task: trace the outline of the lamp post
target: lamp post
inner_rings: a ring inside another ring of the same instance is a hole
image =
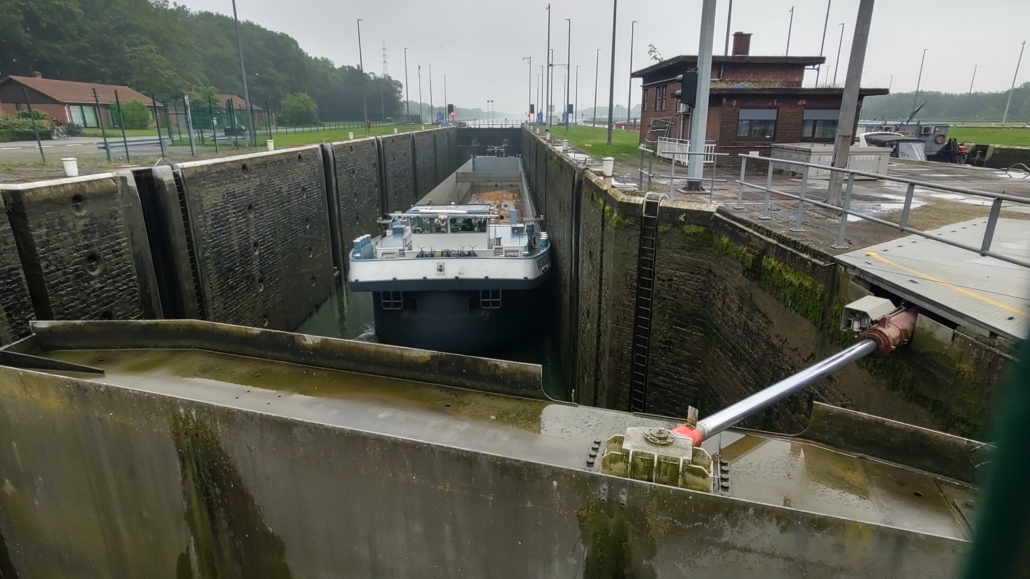
[[[529,57],[523,57],[523,60],[528,60],[529,64],[528,96],[529,102],[528,101],[529,108],[527,108],[527,117],[531,116],[531,114],[528,110],[532,108],[533,101],[532,92],[532,60],[531,56]]]
[[[578,125],[578,106],[579,102],[578,97],[578,79],[579,65],[577,64],[576,72],[575,95],[575,100],[573,109],[574,115],[573,115],[577,120],[577,127]]]
[[[1018,76],[1018,72],[1021,62],[1021,60],[1026,41],[1024,40],[1022,44],[1015,71],[1011,88],[1008,97],[1005,110],[1002,121],[1002,126],[1004,126],[1007,119],[1007,115],[1009,108],[1016,80]]]
[[[551,22],[551,6],[549,3],[546,9],[548,14],[547,19],[547,51],[545,55],[546,64],[545,83],[545,97],[546,101],[544,114],[546,118],[546,125],[549,129],[551,125],[550,107],[551,103],[551,72],[552,60],[550,44]]]
[[[820,48],[819,56],[822,57],[824,48],[827,31],[830,8],[832,0],[828,0],[827,5],[827,9],[824,21],[824,26]],[[819,83],[821,68],[821,63],[816,68],[816,79],[815,86],[818,87]]]
[[[435,114],[433,101],[432,80],[432,66],[431,63],[428,67],[429,78],[430,106],[430,124],[434,123],[433,122],[434,114]]]
[[[568,37],[566,70],[565,95],[565,108],[566,130],[568,133],[570,117],[569,119],[568,107],[571,95],[570,94],[571,68],[571,19],[565,19],[568,23]]]
[[[420,102],[419,103],[420,123],[424,122],[424,119],[422,107],[421,79],[421,65],[418,65],[417,69],[418,83],[418,93]]]
[[[977,69],[978,65],[974,64],[974,69],[971,80],[969,92],[970,97],[973,89],[973,85],[975,81],[975,76]]]
[[[925,55],[928,49],[924,49],[922,54],[920,68],[919,73],[917,79],[917,86],[914,95],[913,106],[912,110],[914,111],[917,105],[918,95],[920,90],[921,82],[921,75],[923,70],[923,66],[925,61]]]
[[[359,71],[361,74],[361,88],[363,103],[363,107],[366,133],[369,129],[369,125],[367,107],[367,101],[365,92],[365,75],[363,67],[363,58],[361,44],[361,35],[360,24],[363,19],[357,19],[357,25],[359,49]]]
[[[844,32],[845,23],[838,23],[841,27],[841,32],[834,72],[833,84],[836,85],[836,81],[839,64],[839,60]]]
[[[409,83],[408,79],[407,60],[407,52],[408,48],[404,47],[404,52],[405,80],[405,88],[406,110],[406,122],[410,122],[410,98],[408,92],[408,87]]]
[[[637,21],[631,21],[631,33],[630,54],[629,67],[630,73],[627,106],[627,129],[628,131],[631,123],[631,110],[632,88],[633,49],[635,30],[635,25]]]
[[[790,17],[788,29],[788,34],[785,53],[786,56],[789,56],[789,48],[791,36],[794,10],[795,6],[792,6],[790,10]]]
[[[616,38],[617,16],[617,0],[613,0],[613,16],[612,39],[611,65],[610,78],[609,105],[608,117],[607,140],[608,145],[612,145],[614,94],[615,58]]]
[[[239,29],[239,25],[235,0],[232,0],[234,24],[238,48],[244,94],[245,105],[249,115],[252,134],[254,130],[254,122],[253,111],[250,100],[242,47],[242,43]]]
[[[443,110],[445,116],[445,120],[449,120],[449,116],[447,114],[447,107],[448,103],[447,94],[447,85],[446,81],[447,75],[445,74],[443,75],[444,97],[444,103],[442,107],[442,112]]]
[[[594,99],[592,114],[592,125],[596,127],[596,116],[597,100],[598,84],[599,62],[599,55],[601,48],[596,49],[595,64],[595,76]]]

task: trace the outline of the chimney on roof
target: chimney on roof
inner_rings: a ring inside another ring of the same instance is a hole
[[[33,78],[43,78],[43,76],[41,72],[37,71],[33,71],[32,70],[31,75]]]
[[[749,55],[751,33],[735,32],[733,35],[733,41],[732,56],[745,56]]]

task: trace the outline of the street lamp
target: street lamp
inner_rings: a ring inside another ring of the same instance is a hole
[[[367,107],[367,103],[365,91],[365,75],[363,65],[363,58],[361,44],[361,33],[360,24],[363,19],[357,19],[357,25],[359,49],[359,71],[361,74],[361,89],[363,101],[363,107],[366,132],[369,130],[369,125]]]
[[[928,49],[924,49],[922,54],[920,68],[917,80],[917,86],[914,94],[913,107],[913,112],[917,105],[918,95],[920,90],[921,80],[921,76],[925,59],[925,55]]]
[[[408,48],[406,46],[404,49],[405,83],[405,88],[406,110],[406,123],[410,122],[410,98],[408,92],[408,87],[409,83],[408,79],[407,60],[407,52]]]
[[[571,64],[571,19],[565,19],[568,23],[568,39],[566,73],[565,117],[566,121],[566,130],[568,133],[570,120],[568,112],[570,98]]]
[[[607,136],[607,144],[611,145],[612,141],[614,101],[615,61],[616,38],[617,20],[617,0],[613,0],[613,21],[612,40],[611,63],[610,79],[609,102]]]
[[[595,76],[594,99],[592,115],[592,125],[596,127],[596,116],[598,84],[599,62],[599,58],[600,48],[596,49],[595,64]]]
[[[630,58],[629,62],[630,76],[627,106],[627,129],[628,131],[631,124],[631,109],[632,87],[632,74],[633,48],[635,28],[636,21],[631,21],[631,28]]]
[[[839,23],[839,26],[841,26],[841,31],[840,38],[834,71],[833,84],[835,87],[836,83],[837,74],[839,66],[839,60],[844,32],[845,23]]]
[[[432,124],[434,116],[433,94],[432,89],[432,67],[431,63],[428,67],[429,76],[430,106],[430,124]]]
[[[532,60],[531,56],[529,57],[523,57],[522,60],[528,60],[529,66],[529,73],[528,100],[529,107],[527,110],[527,118],[532,114],[528,111],[532,108],[533,101],[532,94]]]
[[[233,16],[238,48],[240,62],[245,104],[250,118],[251,134],[256,136],[254,124],[253,109],[250,100],[243,53],[235,0],[232,1],[233,11]]]
[[[417,69],[418,81],[418,90],[419,98],[420,102],[419,103],[420,123],[424,122],[424,119],[422,107],[421,79],[421,65],[418,65]]]

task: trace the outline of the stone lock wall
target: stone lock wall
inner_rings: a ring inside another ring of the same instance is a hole
[[[22,184],[0,186],[8,218],[37,319],[77,320],[82,319],[139,319],[161,317],[162,311],[139,198],[131,174],[124,172]],[[8,298],[5,291],[5,314],[10,306],[14,323],[25,323],[24,302],[15,295]],[[15,335],[23,335],[22,326],[13,331]],[[9,253],[3,260],[9,264],[11,258]],[[6,253],[13,249],[5,242]]]
[[[33,317],[32,304],[13,232],[7,218],[3,197],[0,195],[0,346],[6,345],[28,334],[28,323]]]
[[[828,256],[786,237],[736,219],[732,212],[709,204],[664,201],[659,214],[654,304],[648,354],[647,412],[680,417],[693,405],[705,416],[785,378],[851,344],[855,337],[838,330],[843,305],[877,290],[850,276]],[[562,173],[566,160],[536,134],[524,132],[527,175],[537,200],[543,200],[549,233],[555,244],[558,312],[561,363],[575,390],[575,402],[628,410],[641,197],[634,191],[620,191],[589,171],[581,171],[576,181]],[[984,438],[993,396],[1015,360],[1012,346],[990,340],[924,315],[912,344],[880,359],[866,359],[844,369],[746,421],[745,426],[797,433],[806,427],[811,403],[815,400],[973,438]],[[569,232],[575,232],[578,244],[564,250],[560,245],[569,243]]]
[[[208,318],[213,321],[286,330],[294,329],[331,293],[334,281],[327,206],[320,146],[307,147],[182,164],[181,173]]]
[[[416,199],[420,199],[430,192],[439,182],[437,175],[436,137],[432,131],[421,131],[412,133],[411,137],[413,141],[415,169],[416,191]]]
[[[416,190],[412,138],[411,134],[401,134],[379,138],[383,171],[382,176],[383,186],[386,193],[386,212],[405,211],[418,199]]]
[[[347,252],[349,252],[355,238],[365,234],[373,235],[378,234],[377,221],[380,215],[386,212],[379,175],[380,168],[377,144],[374,138],[331,144],[331,152],[333,159],[333,190],[331,194],[335,196],[338,214],[336,215],[342,252],[342,261],[336,265],[341,272],[345,270]]]

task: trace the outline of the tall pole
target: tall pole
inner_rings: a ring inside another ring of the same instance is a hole
[[[409,84],[408,80],[407,57],[407,52],[408,48],[404,48],[404,56],[405,78],[405,88],[406,110],[406,123],[410,121],[410,98],[408,94],[408,88]]]
[[[597,101],[598,89],[599,60],[599,55],[601,48],[596,49],[595,64],[595,77],[594,96],[594,100],[592,114],[592,126],[596,126]]]
[[[421,65],[418,65],[417,69],[418,81],[418,90],[419,98],[420,102],[419,103],[420,123],[424,121],[422,106],[421,79]]]
[[[428,67],[429,76],[429,80],[430,102],[429,100],[430,108],[430,124],[432,124],[435,112],[434,111],[433,97],[432,84],[432,67],[431,63]]]
[[[528,73],[529,71],[528,88],[528,95],[527,93],[528,100],[527,117],[531,117],[530,109],[532,109],[533,102],[532,89],[532,60],[531,56],[529,57],[523,57],[523,60],[528,60],[529,64]]]
[[[628,131],[631,124],[631,104],[632,94],[633,50],[635,30],[635,25],[637,21],[631,21],[631,39],[630,48],[629,71],[630,72],[629,79],[629,84],[627,106],[627,129]]]
[[[925,55],[928,49],[924,49],[922,54],[920,67],[919,72],[917,79],[917,86],[914,95],[912,111],[916,109],[918,97],[920,89],[921,81],[921,75],[923,70],[923,66],[925,61]]]
[[[447,108],[448,102],[447,95],[447,91],[446,74],[443,75],[444,97],[444,102],[442,106],[442,110],[445,115],[445,119],[447,119]]]
[[[702,191],[703,156],[697,154],[704,151],[707,128],[708,110],[716,12],[716,0],[703,0],[701,26],[698,54],[697,69],[698,78],[697,83],[696,104],[690,118],[690,138],[688,151],[695,154],[687,156],[687,189],[691,191]]]
[[[790,17],[788,29],[788,33],[785,54],[787,56],[789,56],[789,48],[791,37],[792,29],[792,25],[794,10],[795,6],[792,6],[790,10]]]
[[[971,80],[969,92],[969,95],[971,95],[973,89],[973,85],[975,80],[975,76],[977,69],[978,65],[974,64],[974,69]]]
[[[725,41],[724,52],[724,56],[729,56],[729,47],[731,27],[732,9],[733,4],[732,0],[729,0],[727,16],[726,34]]]
[[[1011,101],[1012,96],[1018,73],[1026,41],[1024,40],[1022,44],[1015,71],[1011,88],[1008,97],[1002,121],[1002,125],[1003,127],[1007,119],[1007,115]]]
[[[617,0],[613,0],[613,16],[612,39],[610,82],[608,119],[607,134],[607,145],[612,143],[614,100],[615,63],[616,36],[617,24]]]
[[[820,48],[819,56],[823,57],[824,48],[828,26],[828,22],[832,0],[828,0],[826,13],[824,23],[824,28]],[[821,69],[821,62],[816,69],[817,73],[816,78],[816,87],[818,87]]]
[[[836,85],[837,74],[839,67],[839,60],[844,32],[845,23],[840,23],[841,28],[841,32],[836,61],[834,71],[833,84]]]
[[[573,109],[574,117],[577,118],[577,127],[578,125],[578,106],[579,102],[578,97],[578,79],[579,65],[577,64],[576,72],[575,95],[575,101]]]
[[[241,72],[245,104],[246,108],[250,113],[250,128],[253,132],[255,124],[250,100],[243,53],[236,6],[236,1],[232,0],[234,25],[237,40],[239,60],[240,60]]]
[[[568,111],[570,98],[571,64],[571,19],[565,19],[568,23],[568,38],[566,71],[565,94],[565,107],[566,131],[568,132],[570,120]]]
[[[361,74],[361,90],[363,102],[363,107],[366,133],[368,131],[369,124],[368,120],[367,103],[365,87],[365,75],[363,65],[363,57],[361,43],[361,35],[360,24],[363,19],[357,19],[357,25],[359,48],[359,70]]]
[[[546,56],[545,91],[545,97],[546,101],[544,114],[546,119],[546,126],[550,129],[551,123],[551,113],[550,109],[551,105],[551,73],[552,61],[550,44],[551,36],[551,6],[549,3],[546,9],[548,14],[547,19],[547,49]]]
[[[833,156],[833,167],[848,168],[850,148],[854,133],[862,74],[875,0],[860,0],[855,29],[837,128],[836,139]],[[841,172],[831,171],[829,180],[827,198],[827,204],[841,206],[841,187],[844,177]]]

